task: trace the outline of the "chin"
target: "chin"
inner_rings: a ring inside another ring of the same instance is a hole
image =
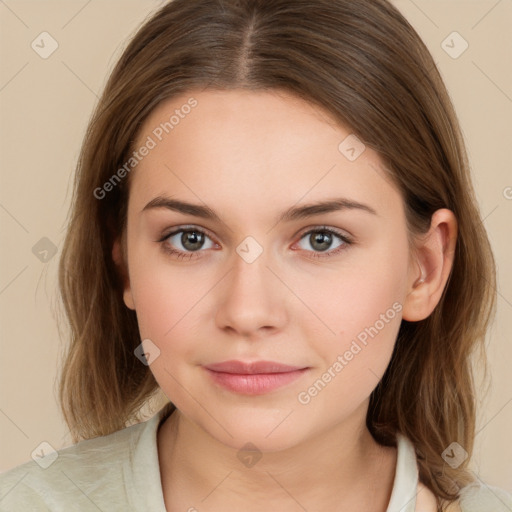
[[[243,448],[248,443],[252,443],[262,452],[270,452],[284,450],[299,444],[303,436],[294,428],[294,424],[289,421],[294,414],[290,414],[288,419],[284,420],[292,409],[281,410],[277,420],[275,412],[256,410],[252,413],[244,409],[239,408],[232,413],[222,414],[222,421],[220,415],[215,417],[222,426],[209,417],[198,421],[199,426],[205,430],[213,437],[224,444],[238,450]],[[216,409],[219,413],[221,409]]]

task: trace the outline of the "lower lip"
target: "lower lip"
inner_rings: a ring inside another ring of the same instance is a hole
[[[249,395],[255,395],[264,394],[279,388],[289,383],[294,381],[303,375],[308,369],[306,368],[299,370],[289,372],[261,374],[236,374],[213,371],[205,368],[207,372],[214,381],[221,386],[233,392]]]

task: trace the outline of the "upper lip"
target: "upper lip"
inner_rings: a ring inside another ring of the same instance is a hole
[[[246,362],[235,360],[230,360],[222,362],[205,365],[207,369],[218,372],[237,374],[257,374],[280,373],[290,372],[306,368],[299,366],[292,366],[272,361],[263,361]]]

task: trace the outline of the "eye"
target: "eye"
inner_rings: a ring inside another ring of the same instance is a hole
[[[349,237],[335,230],[324,227],[305,232],[300,239],[305,242],[300,248],[310,252],[312,257],[318,258],[334,256],[344,250],[353,243]]]
[[[182,227],[164,235],[158,242],[160,242],[164,251],[169,254],[179,259],[189,259],[200,257],[198,253],[202,252],[203,249],[211,249],[219,246],[207,235],[205,231],[199,228],[191,226],[192,227]],[[319,227],[303,234],[298,244],[300,248],[311,253],[311,257],[317,258],[321,258],[333,256],[348,248],[353,242],[348,236],[330,228],[323,227]]]
[[[199,252],[203,249],[210,249],[216,246],[216,245],[204,231],[195,227],[187,228],[183,227],[165,235],[159,241],[162,245],[164,251],[181,259],[185,258],[190,259],[197,256],[193,253]]]

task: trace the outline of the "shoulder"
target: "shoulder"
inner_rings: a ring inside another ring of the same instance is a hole
[[[512,496],[505,490],[495,487],[483,484],[473,483],[461,489],[459,499],[444,506],[444,512],[512,512]],[[430,490],[419,481],[417,498],[415,511],[420,512],[437,510],[436,498]]]
[[[0,512],[30,510],[35,512],[44,511],[85,510],[94,509],[93,503],[106,502],[112,499],[118,499],[120,493],[124,492],[125,483],[124,479],[130,459],[132,449],[136,444],[145,423],[140,423],[108,435],[82,441],[72,446],[56,451],[41,452],[40,456],[32,460],[0,474]]]
[[[461,512],[510,512],[512,509],[512,495],[500,488],[491,486],[483,483],[473,483],[461,489],[460,493],[459,504]]]

